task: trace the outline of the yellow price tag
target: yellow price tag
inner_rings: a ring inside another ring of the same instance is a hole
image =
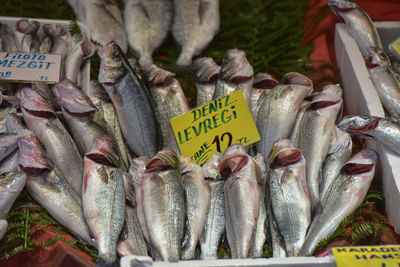
[[[336,247],[332,248],[333,253],[338,267],[350,266],[377,267],[400,267],[400,245],[389,245],[387,246],[367,246],[345,247]]]
[[[261,140],[241,89],[230,94],[217,99],[205,105],[196,108],[188,112],[170,120],[173,131],[182,155],[190,157],[199,164],[205,163],[216,152],[222,152],[229,146],[233,144],[238,143],[245,146]]]
[[[400,56],[400,38],[397,38],[396,40],[391,43],[390,43],[389,47],[393,50],[391,51],[395,51],[397,53],[397,57]]]

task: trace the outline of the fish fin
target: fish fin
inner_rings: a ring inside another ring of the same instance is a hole
[[[119,267],[119,263],[118,260],[115,261],[111,263],[108,263],[101,258],[100,257],[96,264],[96,267]]]

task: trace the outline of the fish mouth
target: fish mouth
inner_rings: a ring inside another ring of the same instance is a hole
[[[368,172],[372,170],[374,166],[374,164],[369,164],[351,163],[347,163],[342,167],[341,171],[343,174],[352,175],[360,174]]]
[[[351,126],[346,129],[349,133],[356,135],[359,135],[367,137],[373,139],[373,136],[370,135],[365,133],[366,132],[373,130],[377,127],[379,122],[380,122],[381,118],[375,118],[375,119],[368,123],[364,125],[359,127]]]
[[[27,34],[31,34],[37,31],[38,31],[40,25],[39,24],[37,21],[33,20],[23,19],[21,19],[16,22],[16,30],[21,33]]]
[[[249,81],[254,77],[252,76],[235,76],[230,79],[230,83],[231,82],[235,84],[241,84]]]
[[[28,175],[32,177],[39,177],[43,175],[51,172],[52,171],[48,168],[44,168],[26,167],[22,166],[24,165],[19,164],[18,165],[21,170],[22,171]]]
[[[373,60],[373,56],[366,56],[364,60],[365,62],[365,64],[368,69],[372,69],[380,66],[381,65],[377,63],[373,63],[372,60]]]
[[[116,145],[115,141],[111,138],[107,137],[101,137],[97,138],[90,152],[86,153],[85,157],[101,165],[103,165],[111,167],[119,167],[119,159],[118,154],[116,149]]]
[[[220,172],[221,176],[225,179],[229,178],[232,174],[239,172],[248,162],[249,160],[249,156],[247,155],[234,155],[232,156],[227,158],[223,160],[220,164]]]
[[[296,149],[290,149],[279,152],[276,156],[275,156],[271,164],[271,168],[277,168],[289,166],[297,163],[301,161],[302,159],[302,154],[300,150]]]
[[[83,53],[83,57],[86,58],[93,56],[97,51],[97,47],[90,41],[87,39],[86,39],[82,42],[81,47]]]
[[[287,85],[285,84],[294,85],[299,85],[307,87],[313,87],[312,80],[305,76],[299,73],[294,72],[290,72],[290,73],[285,74],[283,78],[281,83]]]
[[[100,153],[90,153],[85,155],[87,156],[86,157],[95,162],[101,165],[103,165],[111,167],[117,167],[111,160],[104,155]]]
[[[174,83],[174,78],[173,80],[172,76],[167,76],[165,79],[154,84],[154,86],[159,87],[166,88],[170,86]]]
[[[157,172],[161,172],[173,169],[173,167],[165,163],[164,160],[163,160],[159,158],[155,158],[151,160],[150,161],[145,167],[146,168],[145,173]]]
[[[26,87],[22,89],[21,94],[21,105],[25,111],[31,114],[32,115],[43,118],[53,118],[53,119],[57,117],[56,114],[52,108],[46,101],[46,100],[42,98],[36,90],[36,89],[28,87]]]
[[[211,75],[208,80],[207,83],[212,84],[216,84],[218,79],[219,73],[214,73],[216,74]]]
[[[264,79],[258,82],[253,84],[253,88],[258,89],[271,89],[275,87],[275,86],[279,84],[275,79],[270,79],[266,78],[268,79]]]
[[[316,101],[310,104],[308,108],[309,110],[313,110],[313,111],[325,108],[329,106],[335,105],[341,102],[340,100],[336,101],[323,100],[321,101]]]

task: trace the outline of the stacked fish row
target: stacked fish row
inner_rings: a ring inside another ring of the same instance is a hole
[[[154,0],[150,1],[144,0],[125,0],[124,13],[123,17],[117,5],[113,0],[87,0],[83,1],[73,0],[68,0],[68,2],[75,12],[77,19],[87,25],[90,30],[93,40],[104,46],[110,42],[115,40],[125,54],[128,49],[128,42],[130,48],[139,58],[139,65],[148,67],[153,64],[152,54],[163,43],[170,31],[181,48],[181,51],[176,63],[179,66],[190,66],[192,61],[192,57],[201,53],[208,45],[218,31],[219,27],[219,0]]]

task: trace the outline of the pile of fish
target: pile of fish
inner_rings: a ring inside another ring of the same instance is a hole
[[[124,13],[123,18],[117,5],[114,0],[67,0],[73,9],[78,21],[84,23],[90,30],[92,39],[102,46],[106,45],[111,41],[115,41],[126,54],[129,47],[139,59],[139,65],[148,67],[153,64],[152,54],[165,40],[171,30],[173,37],[181,49],[176,65],[184,67],[190,66],[193,56],[199,55],[209,44],[219,29],[219,0],[154,0],[150,1],[144,0],[125,0]]]

